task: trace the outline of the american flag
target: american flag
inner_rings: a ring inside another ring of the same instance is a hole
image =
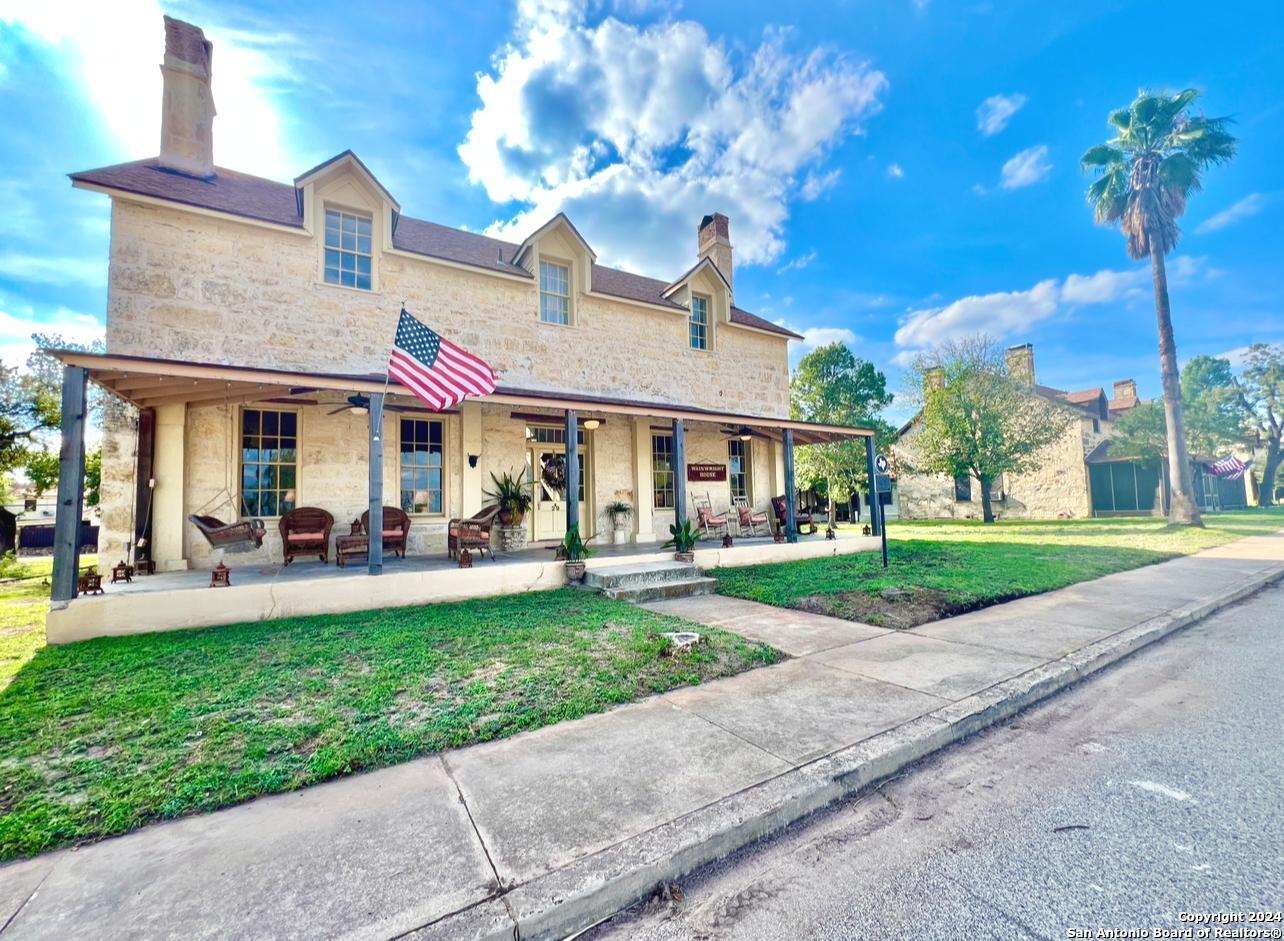
[[[1244,462],[1233,455],[1210,464],[1209,468],[1216,476],[1229,480],[1237,480],[1243,478],[1244,474],[1252,465],[1254,459]]]
[[[435,411],[441,411],[461,402],[467,396],[482,396],[492,393],[496,386],[494,373],[487,363],[446,340],[412,316],[402,308],[388,367],[389,376],[409,388],[418,398]]]

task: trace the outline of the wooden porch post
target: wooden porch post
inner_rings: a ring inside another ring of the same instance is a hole
[[[682,419],[673,419],[673,443],[671,463],[674,479],[675,525],[681,529],[687,517],[686,506],[686,471],[684,425]]]
[[[64,366],[61,400],[61,442],[51,582],[51,601],[64,602],[74,599],[77,594],[80,540],[85,476],[84,428],[87,402],[87,370],[82,367]]]
[[[378,575],[382,573],[383,555],[382,537],[383,529],[383,437],[382,433],[384,393],[371,393],[369,405],[369,496],[368,575]]]
[[[867,465],[867,472],[869,483],[869,504],[868,509],[870,518],[871,534],[875,536],[881,535],[881,521],[882,517],[880,499],[876,484],[875,451],[875,443],[873,435],[865,437],[865,442]]]
[[[786,512],[786,540],[792,544],[798,541],[794,448],[794,438],[793,429],[787,427],[783,432],[784,468]]]
[[[565,413],[566,465],[566,527],[568,534],[574,527],[578,532],[579,522],[579,465],[578,422],[576,409],[567,409]],[[581,539],[585,537],[585,533],[580,533]]]

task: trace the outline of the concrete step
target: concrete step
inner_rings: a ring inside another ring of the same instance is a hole
[[[700,571],[694,564],[674,561],[638,563],[592,568],[585,573],[584,586],[603,591],[667,582],[688,580],[700,576]]]
[[[636,603],[711,594],[717,585],[716,579],[700,576],[679,580],[672,580],[622,587],[609,588],[602,591],[605,596],[613,599]]]

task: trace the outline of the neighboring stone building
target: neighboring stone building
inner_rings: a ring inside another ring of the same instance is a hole
[[[1004,475],[993,487],[994,511],[999,518],[1077,518],[1112,512],[1148,512],[1163,501],[1159,492],[1160,472],[1157,464],[1133,461],[1111,462],[1118,465],[1119,494],[1107,493],[1099,473],[1094,474],[1088,461],[1090,455],[1104,453],[1113,420],[1139,403],[1134,380],[1115,381],[1111,397],[1101,387],[1068,392],[1039,384],[1036,380],[1033,345],[1023,344],[1006,350],[1009,375],[1027,384],[1031,393],[1067,411],[1073,417],[1061,439],[1041,451],[1036,458],[1038,469],[1029,473]],[[976,480],[906,472],[898,475],[897,488],[900,516],[909,519],[940,518],[982,518],[980,485]],[[901,427],[896,447],[912,465],[918,418]],[[1124,497],[1125,476],[1132,498]]]
[[[789,420],[787,344],[797,335],[741,308],[735,294],[728,218],[691,209],[698,231],[691,268],[669,281],[604,267],[569,219],[560,214],[517,245],[411,217],[354,153],[346,151],[284,184],[213,166],[212,47],[196,27],[167,18],[161,153],[155,158],[73,174],[75,187],[111,196],[112,212],[105,355],[64,358],[137,409],[103,435],[102,557],[124,557],[124,542],[141,543],[161,571],[207,565],[212,550],[186,520],[190,514],[269,520],[261,561],[282,558],[274,518],[294,506],[319,506],[334,514],[337,535],[368,506],[368,439],[382,440],[384,500],[412,514],[411,553],[444,551],[448,521],[481,510],[492,473],[516,471],[531,480],[537,504],[527,519],[531,540],[557,540],[564,534],[569,502],[557,485],[567,450],[568,416],[578,416],[581,530],[589,536],[607,529],[604,506],[617,499],[633,504],[630,539],[642,543],[665,539],[688,463],[707,466],[690,490],[723,509],[735,495],[761,508],[786,489],[786,455],[791,445],[866,433]],[[427,411],[394,382],[381,429],[370,429],[360,397],[379,392],[402,303],[427,326],[491,364],[499,380],[497,393],[440,414]]]

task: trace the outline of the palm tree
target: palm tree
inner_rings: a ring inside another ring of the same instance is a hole
[[[1084,169],[1099,175],[1087,192],[1098,224],[1119,226],[1127,241],[1127,252],[1134,261],[1150,257],[1154,288],[1167,434],[1171,494],[1169,524],[1203,525],[1192,493],[1190,463],[1185,441],[1180,388],[1164,258],[1176,245],[1181,231],[1176,221],[1184,211],[1190,194],[1201,189],[1201,173],[1210,166],[1231,160],[1238,142],[1227,130],[1230,119],[1192,115],[1189,109],[1201,92],[1191,89],[1175,95],[1141,92],[1129,106],[1112,112],[1107,120],[1117,133],[1112,141],[1090,148],[1080,160]]]

